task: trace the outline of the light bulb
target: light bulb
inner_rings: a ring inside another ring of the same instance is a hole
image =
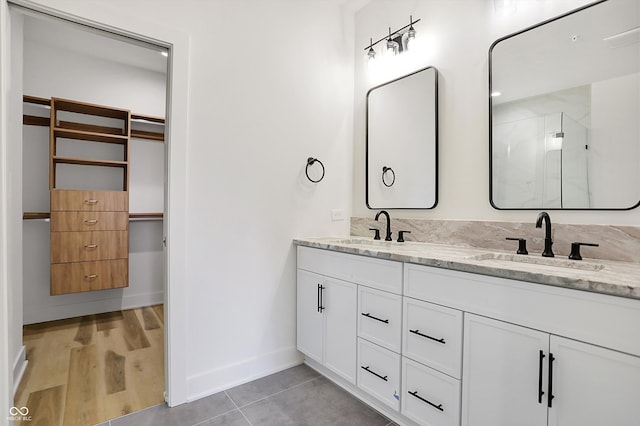
[[[370,47],[367,53],[367,54],[369,61],[375,59],[376,53],[374,49],[373,50],[373,45],[372,38],[370,38]]]
[[[388,53],[394,55],[397,53],[398,49],[398,45],[396,42],[389,38],[386,45]]]

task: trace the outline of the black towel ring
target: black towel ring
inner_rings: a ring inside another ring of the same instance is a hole
[[[316,158],[310,157],[307,160],[307,164],[305,170],[306,177],[311,181],[311,182],[316,183],[320,182],[324,177],[325,173],[325,168],[322,162]],[[309,166],[313,165],[316,162],[318,162],[322,168],[322,175],[318,180],[314,180],[310,177],[308,172]]]
[[[395,173],[391,167],[383,166],[382,171],[382,180],[383,184],[387,187],[391,187],[395,183],[395,179],[396,179]],[[386,180],[385,179],[386,174],[389,170],[392,174],[392,180],[390,184],[387,184]]]

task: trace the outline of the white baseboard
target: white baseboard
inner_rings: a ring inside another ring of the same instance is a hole
[[[26,350],[25,346],[21,346],[20,350],[15,359],[13,365],[13,395],[15,396],[16,393],[26,369],[28,362],[26,359]]]
[[[24,317],[24,324],[31,324],[62,319],[94,314],[117,311],[124,309],[130,309],[164,303],[164,291],[156,292],[91,301],[84,301],[76,303],[57,305],[43,306],[37,309],[33,309],[25,310]]]
[[[260,378],[303,363],[303,357],[295,347],[289,347],[281,350],[251,358],[213,370],[200,374],[188,377],[187,381],[188,389],[188,402],[202,398],[216,393]]]

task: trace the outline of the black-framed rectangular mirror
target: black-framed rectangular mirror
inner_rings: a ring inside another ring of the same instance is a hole
[[[636,0],[602,0],[497,40],[489,50],[490,148],[490,202],[497,209],[567,209],[626,210],[640,205],[640,2]]]
[[[428,67],[370,89],[367,94],[366,115],[366,202],[369,209],[430,209],[436,206],[438,198],[438,169],[437,165],[438,139],[438,119],[437,70],[433,67]]]

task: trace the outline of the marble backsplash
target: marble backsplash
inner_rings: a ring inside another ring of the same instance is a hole
[[[505,237],[526,238],[527,248],[530,254],[540,254],[544,246],[544,224],[542,229],[536,229],[534,223],[479,221],[441,220],[392,218],[393,239],[397,239],[397,230],[406,230],[412,232],[405,235],[405,240],[478,248],[492,250],[517,251],[518,241],[505,241]],[[553,250],[556,256],[569,256],[572,242],[598,243],[600,247],[580,247],[583,259],[602,259],[627,262],[640,263],[640,227],[630,226],[583,225],[552,223]],[[384,239],[385,222],[382,217],[378,223],[373,218],[351,217],[351,235],[369,237],[374,235],[368,228],[379,228]]]

